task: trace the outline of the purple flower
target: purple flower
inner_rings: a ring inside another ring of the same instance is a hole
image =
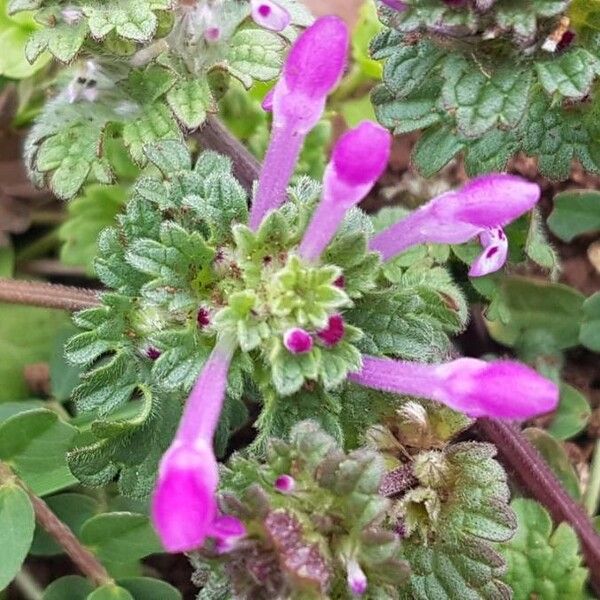
[[[296,484],[294,478],[288,475],[281,475],[276,479],[275,484],[275,489],[283,494],[288,494],[294,491]]]
[[[224,521],[218,515],[215,495],[218,483],[218,465],[212,449],[212,443],[225,396],[228,370],[235,347],[231,340],[223,339],[218,342],[203,369],[188,400],[178,431],[172,444],[161,460],[157,482],[152,501],[152,521],[164,546],[170,552],[183,552],[192,550],[202,545],[207,537],[216,537],[219,544],[226,544],[228,539],[223,530]],[[241,523],[238,524],[236,538],[239,534]],[[229,519],[228,526],[233,526]]]
[[[540,187],[517,176],[502,174],[493,174],[474,179],[457,192],[451,192],[441,195],[389,228],[378,234],[371,241],[369,249],[380,252],[384,260],[389,260],[410,247],[426,243],[437,243],[456,244],[466,242],[478,236],[485,248],[484,253],[474,263],[471,270],[471,276],[479,276],[498,270],[504,264],[507,254],[506,238],[501,228],[533,208],[540,198]]]
[[[313,340],[310,334],[302,328],[293,328],[286,332],[283,339],[285,348],[293,354],[304,354],[310,352],[313,347]]]
[[[256,23],[262,27],[275,31],[280,31],[286,28],[291,23],[291,17],[288,11],[273,0],[251,0],[252,17]]]
[[[367,387],[400,394],[426,398],[437,401],[473,417],[487,417],[503,419],[528,419],[554,410],[558,406],[559,390],[555,384],[523,364],[513,361],[503,361],[487,362],[470,358],[464,358],[441,364],[421,364],[374,357],[364,357],[361,371],[350,376],[350,380]]]
[[[267,212],[280,206],[285,200],[285,192],[292,175],[306,135],[318,122],[324,110],[327,96],[339,82],[346,66],[349,44],[348,29],[342,20],[332,15],[319,19],[299,36],[290,51],[283,68],[282,76],[275,88],[268,106],[272,103],[273,117],[272,137],[263,165],[250,215],[250,227],[256,231]]]
[[[247,533],[246,528],[243,523],[236,518],[228,515],[224,515],[216,518],[213,522],[211,530],[211,535],[216,541],[215,548],[219,554],[223,554],[229,552],[234,549],[238,541],[244,537]]]
[[[326,328],[318,332],[318,338],[326,345],[324,346],[332,347],[338,344],[343,339],[345,332],[345,323],[342,316],[338,314],[335,314],[330,317]]]
[[[307,261],[316,261],[334,236],[348,209],[357,204],[368,194],[387,166],[391,150],[392,137],[387,130],[370,121],[365,121],[352,130],[345,133],[339,140],[334,148],[331,161],[328,165],[325,172],[322,198],[305,233],[299,249],[299,255]]]
[[[357,561],[353,558],[347,561],[347,580],[349,589],[354,596],[361,596],[365,594],[368,588],[368,583],[366,575]]]

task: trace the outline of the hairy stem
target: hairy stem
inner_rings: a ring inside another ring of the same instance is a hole
[[[213,115],[209,115],[204,124],[195,136],[204,148],[213,150],[232,158],[233,170],[234,174],[240,183],[251,194],[254,183],[259,177],[261,166],[259,162],[238,139],[234,137],[217,117]]]
[[[100,304],[98,292],[93,290],[47,283],[16,280],[0,278],[0,302],[59,309],[70,311],[77,311],[96,306]]]
[[[55,515],[44,501],[29,490],[24,482],[17,477],[8,466],[0,462],[0,482],[12,481],[21,487],[28,495],[33,507],[37,522],[59,545],[84,575],[93,583],[99,586],[112,584],[114,581],[104,567],[90,551],[82,545],[67,525],[66,525]]]
[[[481,437],[491,442],[497,447],[500,459],[516,480],[529,495],[547,508],[556,523],[568,522],[578,534],[590,574],[590,581],[595,591],[600,595],[600,538],[582,506],[570,497],[545,461],[537,451],[522,435],[515,427],[508,423],[487,419],[479,419],[475,426]]]
[[[41,587],[29,571],[24,566],[15,578],[15,585],[26,600],[43,600],[43,591]]]
[[[584,497],[584,503],[589,516],[593,517],[597,512],[600,500],[600,440],[596,442],[591,469],[590,477]]]

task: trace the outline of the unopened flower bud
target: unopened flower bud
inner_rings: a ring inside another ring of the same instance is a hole
[[[284,345],[288,351],[289,351],[293,354],[304,354],[310,352],[313,347],[313,340],[311,335],[306,331],[300,328],[294,328],[287,331],[284,336]]]

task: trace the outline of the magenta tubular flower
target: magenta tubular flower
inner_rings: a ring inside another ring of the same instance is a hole
[[[281,31],[287,27],[291,21],[291,16],[288,11],[273,0],[251,0],[252,19],[260,26],[275,31]]]
[[[337,85],[343,74],[346,65],[349,46],[348,29],[342,20],[331,15],[319,19],[300,35],[292,47],[286,60],[281,78],[275,87],[272,97],[273,123],[271,141],[264,162],[250,216],[250,227],[256,231],[267,212],[280,206],[285,200],[285,192],[292,175],[306,135],[318,122],[324,110],[327,96]]]
[[[392,139],[389,132],[377,124],[370,121],[365,121],[354,129],[347,132],[339,140],[334,148],[331,161],[328,165],[324,176],[323,193],[321,201],[314,213],[299,248],[299,255],[307,261],[316,261],[334,236],[348,209],[357,204],[368,194],[387,166],[391,150]]]
[[[486,417],[502,419],[528,419],[554,410],[558,405],[559,391],[556,385],[530,368],[518,362],[505,360],[488,363],[477,359],[463,358],[442,364],[424,364],[399,361],[384,358],[364,357],[361,371],[350,376],[350,380],[367,387],[390,392],[435,400],[472,417]]]
[[[154,526],[168,552],[183,552],[192,550],[202,545],[207,536],[215,537],[222,546],[227,546],[228,536],[224,528],[224,523],[231,529],[235,529],[234,538],[240,536],[241,523],[232,524],[230,520],[225,523],[218,514],[215,494],[218,486],[218,465],[212,449],[213,439],[225,397],[228,370],[235,347],[231,340],[219,340],[205,365],[188,400],[180,425],[172,445],[163,457],[159,469],[158,479],[152,501],[152,517]]]
[[[369,249],[380,252],[384,260],[389,260],[410,247],[425,243],[460,244],[479,236],[485,248],[484,253],[473,265],[471,275],[480,276],[499,269],[505,262],[507,253],[506,238],[501,228],[531,210],[539,200],[541,192],[539,186],[516,176],[504,174],[493,174],[474,179],[457,192],[449,192],[434,199],[394,225],[373,237]]]

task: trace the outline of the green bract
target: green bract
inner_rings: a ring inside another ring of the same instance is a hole
[[[373,56],[384,61],[383,83],[374,91],[373,100],[379,121],[399,134],[421,129],[426,131],[415,149],[414,160],[423,174],[430,177],[458,154],[463,152],[468,172],[474,174],[503,170],[512,156],[519,152],[538,158],[540,173],[554,179],[566,179],[574,157],[589,171],[600,172],[600,146],[598,142],[598,99],[592,87],[600,70],[600,30],[581,14],[588,14],[580,5],[594,4],[559,0],[537,0],[529,2],[499,0],[483,11],[469,7],[449,7],[439,0],[409,0],[407,11],[399,12],[381,6],[381,18],[388,28],[371,43]],[[560,43],[564,33],[575,33],[574,41],[564,47]]]
[[[248,88],[256,81],[271,81],[279,75],[285,53],[300,28],[311,23],[310,14],[293,0],[285,2],[293,18],[292,24],[280,33],[264,30],[250,20],[250,2],[226,0],[218,15],[221,37],[215,42],[205,40],[203,25],[193,11],[200,11],[203,6],[179,5],[166,0],[112,0],[108,2],[76,2],[68,5],[50,0],[29,1],[15,0],[10,5],[11,11],[37,10],[36,18],[44,27],[32,35],[27,46],[27,58],[32,62],[46,49],[61,62],[74,64],[58,84],[60,90],[56,98],[47,104],[27,140],[26,161],[34,182],[41,186],[46,183],[58,197],[71,199],[87,181],[111,184],[116,165],[108,143],[115,137],[122,140],[135,163],[143,167],[147,162],[142,146],[157,140],[183,139],[182,133],[197,129],[211,113],[217,112],[217,103],[226,91],[232,76]]]
[[[357,445],[357,428],[374,423],[382,412],[390,412],[399,400],[346,383],[347,375],[361,367],[361,352],[411,359],[440,360],[449,352],[448,333],[461,330],[466,320],[465,302],[444,268],[422,260],[406,268],[383,269],[377,255],[367,252],[367,238],[373,227],[369,218],[359,210],[352,210],[318,266],[305,264],[294,254],[320,192],[317,184],[305,178],[290,190],[290,201],[267,217],[256,233],[247,228],[247,195],[232,176],[230,161],[213,153],[203,153],[194,164],[186,147],[173,140],[144,148],[155,173],[141,176],[133,187],[132,196],[117,228],[108,228],[101,234],[95,271],[108,289],[101,307],[79,312],[75,321],[84,330],[66,345],[69,360],[88,367],[82,383],[74,392],[80,410],[97,414],[92,429],[94,441],[70,453],[71,468],[82,481],[96,485],[109,482],[120,470],[122,490],[131,494],[146,494],[153,481],[158,458],[170,442],[184,401],[220,334],[234,334],[239,345],[229,376],[228,401],[221,420],[218,447],[224,451],[229,433],[247,422],[247,401],[262,405],[255,448],[261,450],[271,435],[286,435],[292,425],[309,416],[318,419],[324,428],[351,447]],[[283,344],[285,332],[299,326],[314,334],[315,344],[308,353],[292,354]],[[338,313],[346,320],[343,339],[331,346],[317,336]]]

